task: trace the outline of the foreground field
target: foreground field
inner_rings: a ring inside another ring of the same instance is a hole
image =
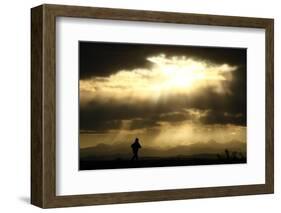
[[[230,157],[212,154],[199,154],[201,155],[184,156],[168,158],[160,157],[162,158],[154,157],[145,157],[141,158],[137,161],[132,161],[129,159],[123,159],[119,158],[114,160],[98,160],[92,157],[86,157],[80,159],[79,169],[82,170],[108,169],[127,168],[135,168],[154,167],[177,166],[205,165],[226,164],[231,164],[246,163],[246,159],[244,156],[236,157]]]

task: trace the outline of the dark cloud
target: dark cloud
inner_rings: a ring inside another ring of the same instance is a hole
[[[113,100],[107,101],[96,99],[87,104],[80,107],[80,130],[85,130],[103,132],[114,129],[119,129],[122,125],[124,120],[131,121],[130,129],[139,129],[159,126],[159,122],[163,121],[173,123],[192,119],[192,116],[186,112],[187,109],[208,110],[208,113],[199,120],[205,124],[230,124],[246,126],[246,49],[216,48],[167,45],[150,45],[128,44],[97,42],[79,42],[79,67],[80,79],[85,79],[98,76],[107,76],[121,69],[131,69],[150,66],[150,62],[146,61],[146,57],[152,56],[156,54],[164,53],[168,56],[179,55],[189,56],[206,60],[216,63],[226,63],[239,67],[233,74],[233,79],[229,88],[231,92],[224,94],[219,94],[213,91],[212,88],[206,88],[197,93],[190,95],[178,95],[160,99],[156,102],[146,101],[134,103],[129,101],[119,101]]]
[[[122,120],[107,120],[97,119],[93,118],[93,120],[85,120],[81,122],[81,117],[80,119],[80,131],[83,132],[88,132],[86,131],[92,132],[92,131],[96,133],[105,133],[110,130],[116,129],[120,129],[120,128],[122,125]]]
[[[179,122],[188,120],[192,119],[192,117],[189,112],[174,112],[170,113],[162,114],[161,115],[155,118],[156,119],[160,121],[173,122]]]
[[[201,123],[206,124],[231,124],[245,126],[246,122],[246,118],[245,114],[239,113],[235,114],[231,114],[227,112],[218,111],[212,110],[210,110],[206,115],[200,118]]]
[[[227,63],[231,65],[246,65],[246,49],[238,48],[205,47],[191,46],[167,45],[143,44],[131,44],[104,42],[95,42],[79,41],[79,67],[80,79],[85,79],[94,76],[107,76],[122,69],[131,69],[150,66],[152,64],[145,58],[163,53],[164,53],[168,56],[190,56],[201,59],[211,61],[214,63]]]
[[[106,130],[114,129],[115,126],[117,129],[121,127],[121,120],[132,120],[132,129],[149,127],[157,124],[158,118],[160,114],[167,113],[175,110],[178,108],[164,104],[159,103],[155,105],[150,102],[143,103],[143,104],[135,103],[131,103],[109,102],[103,103],[94,100],[84,108],[80,108],[80,129],[87,130],[95,130],[95,131],[103,129]],[[119,123],[115,122],[119,120]]]
[[[152,119],[148,118],[149,119],[137,119],[131,120],[131,121],[129,129],[132,130],[137,129],[148,128],[160,126],[157,120]]]
[[[206,124],[233,124],[246,126],[246,106],[244,100],[239,98],[232,94],[226,95],[219,95],[207,89],[205,91],[199,94],[188,97],[184,96],[178,96],[163,100],[160,99],[157,103],[148,102],[138,103],[121,103],[117,101],[103,102],[96,101],[94,100],[84,108],[80,108],[80,129],[86,130],[85,129],[98,131],[102,129],[106,130],[121,128],[121,120],[133,120],[131,129],[142,128],[146,128],[154,126],[158,126],[158,122],[164,121],[173,123],[192,119],[192,117],[186,110],[191,109],[195,109],[203,111],[208,110],[209,111],[206,117],[203,117],[200,121]]]

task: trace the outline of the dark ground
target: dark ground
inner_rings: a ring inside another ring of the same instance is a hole
[[[130,168],[158,167],[175,166],[205,165],[226,164],[233,164],[246,163],[246,158],[244,157],[231,158],[223,157],[213,154],[202,154],[196,155],[179,157],[163,158],[164,157],[159,158],[155,157],[145,157],[141,158],[137,161],[132,161],[129,159],[124,159],[118,158],[120,159],[106,160],[99,160],[92,157],[85,157],[80,159],[79,170],[84,170],[107,169]]]

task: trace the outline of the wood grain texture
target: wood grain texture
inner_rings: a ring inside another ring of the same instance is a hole
[[[266,72],[266,122],[266,139],[265,137],[266,145],[265,155],[266,157],[266,182],[269,191],[274,192],[274,21],[272,20],[266,27]]]
[[[31,78],[32,83],[31,90],[32,95],[31,100],[31,138],[31,203],[43,208],[107,204],[171,200],[225,196],[247,195],[258,194],[273,193],[274,189],[274,118],[274,89],[273,85],[274,77],[273,69],[274,63],[274,41],[273,32],[274,24],[272,19],[209,15],[161,12],[117,9],[84,7],[57,5],[42,5],[31,10],[31,22],[32,26],[31,35]],[[198,188],[192,189],[178,189],[151,191],[97,194],[83,195],[56,196],[56,80],[56,40],[56,17],[60,16],[80,18],[89,18],[119,20],[188,24],[219,26],[244,27],[253,28],[263,28],[266,32],[266,139],[265,137],[266,145],[266,183],[257,185]]]
[[[42,42],[43,36],[43,25],[42,21],[43,17],[43,6],[32,9],[31,20],[31,203],[36,204],[34,205],[42,206],[43,202],[43,186],[42,188],[43,175],[42,158],[43,154],[42,127],[42,60],[43,56],[42,52],[43,48]]]

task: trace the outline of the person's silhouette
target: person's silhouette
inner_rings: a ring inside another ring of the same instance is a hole
[[[138,160],[138,152],[141,147],[140,142],[139,144],[139,139],[137,138],[136,137],[135,141],[131,146],[133,154],[133,156],[131,160],[133,161],[134,160]]]

